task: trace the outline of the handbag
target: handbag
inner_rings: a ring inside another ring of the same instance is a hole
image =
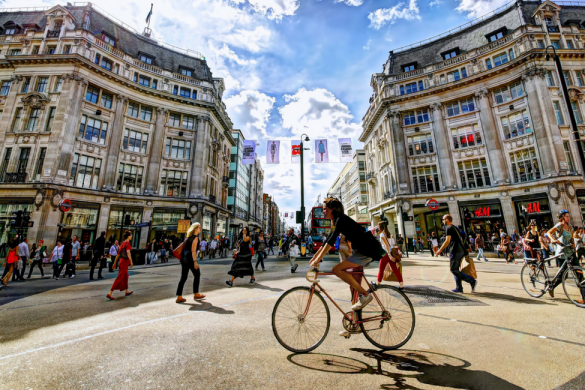
[[[398,280],[395,274],[389,264],[385,268],[383,278],[384,281],[393,281],[398,282]],[[402,262],[398,262],[400,263],[395,263],[397,266],[400,273],[402,274]]]
[[[185,244],[187,240],[185,240],[174,250],[173,251],[173,256],[178,259],[181,260],[182,254],[183,249]]]
[[[58,265],[62,265],[62,260],[60,257],[58,260],[57,258],[57,263]]]
[[[461,269],[461,272],[466,274],[475,279],[477,279],[477,274],[475,266],[473,260],[470,258],[465,260],[469,263],[466,266]]]

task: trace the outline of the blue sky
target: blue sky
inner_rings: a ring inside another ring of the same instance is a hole
[[[366,111],[372,91],[369,84],[372,73],[380,72],[390,50],[445,32],[506,3],[501,0],[432,0],[428,1],[348,0],[150,0],[155,4],[151,25],[156,39],[204,54],[215,77],[223,77],[227,87],[224,100],[235,127],[243,131],[247,139],[256,139],[260,144],[259,156],[264,156],[266,140],[279,138],[285,143],[305,132],[312,138],[350,137],[355,139],[354,147],[361,132],[361,119]],[[282,211],[299,210],[299,165],[265,166],[265,192],[273,195]],[[306,176],[305,193],[306,205],[313,205],[319,193],[324,194],[343,167],[342,163],[320,164],[307,163],[305,167]],[[94,4],[142,32],[151,2],[116,0],[96,0]],[[38,1],[6,0],[0,2],[2,7],[25,7],[53,5],[67,3],[50,0]]]

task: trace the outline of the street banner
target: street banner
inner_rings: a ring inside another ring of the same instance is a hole
[[[291,141],[292,149],[292,158],[291,162],[294,163],[300,163],[300,158],[301,150],[300,143],[301,145],[301,140],[293,140]]]
[[[242,164],[245,165],[251,165],[255,163],[255,158],[256,154],[255,151],[256,145],[256,141],[254,140],[245,140],[244,142],[243,151]]]
[[[288,218],[288,213],[285,213],[285,217]]]
[[[339,141],[340,153],[340,162],[352,162],[353,160],[353,154],[352,143],[351,138],[339,138],[338,141]]]
[[[315,142],[315,151],[314,149],[315,157],[315,163],[328,163],[329,161],[329,155],[328,148],[327,139],[316,139]]]
[[[267,142],[266,163],[269,164],[279,164],[280,141],[276,140],[268,140]]]

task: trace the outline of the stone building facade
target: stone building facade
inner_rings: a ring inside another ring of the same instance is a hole
[[[582,207],[585,200],[585,189],[577,146],[572,137],[568,109],[575,113],[581,137],[585,134],[583,119],[585,80],[585,7],[570,5],[559,6],[551,2],[520,1],[495,11],[492,15],[470,23],[448,35],[392,51],[381,73],[373,74],[371,81],[373,92],[369,108],[363,119],[363,131],[360,140],[365,143],[372,224],[383,218],[389,219],[391,228],[409,237],[435,230],[441,235],[441,217],[447,213],[453,214],[455,224],[462,225],[468,233],[482,233],[489,235],[501,229],[508,231],[524,228],[532,219],[541,227],[550,228],[555,221],[558,209],[569,209],[574,225],[583,226]],[[545,60],[545,48],[551,44],[562,61],[572,106],[565,105],[553,60]],[[433,212],[426,205],[428,199],[436,199],[439,207]]]
[[[76,234],[84,241],[92,241],[100,231],[107,231],[107,237],[119,238],[124,229],[134,230],[134,247],[143,247],[148,239],[175,232],[179,218],[199,221],[206,235],[225,234],[229,223],[227,204],[227,181],[233,127],[222,101],[223,79],[214,78],[202,54],[176,48],[153,40],[106,16],[89,4],[82,6],[56,6],[44,11],[0,12],[0,159],[0,221],[3,243],[13,234],[7,221],[14,210],[23,209],[31,210],[34,223],[25,233],[33,240],[43,238],[51,246],[59,236],[66,237]],[[60,212],[58,206],[62,199],[70,199],[74,207],[69,213]]]

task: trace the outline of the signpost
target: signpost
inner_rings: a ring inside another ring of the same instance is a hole
[[[61,212],[66,213],[70,211],[72,207],[71,202],[69,199],[64,199],[60,201],[59,206]]]
[[[437,200],[430,198],[432,199],[427,200],[425,206],[429,208],[433,213],[433,222],[436,236],[439,237],[437,229],[435,216],[435,212],[440,206],[439,202]]]
[[[191,224],[191,220],[187,219],[183,219],[178,221],[177,232],[178,234],[187,233],[188,230]]]

